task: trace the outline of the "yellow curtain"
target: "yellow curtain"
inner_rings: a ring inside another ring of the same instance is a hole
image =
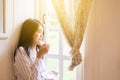
[[[87,23],[87,21],[89,13],[90,7],[92,0],[68,0],[68,3],[70,4],[66,4],[65,1],[67,0],[52,0],[54,8],[58,17],[58,19],[60,23],[62,29],[65,35],[67,41],[71,48],[70,54],[71,54],[72,59],[71,64],[69,68],[69,70],[73,70],[74,68],[75,67],[80,64],[82,60],[80,50],[79,52],[80,48],[83,38]]]

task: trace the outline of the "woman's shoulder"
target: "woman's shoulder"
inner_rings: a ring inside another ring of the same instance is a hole
[[[17,55],[19,53],[26,54],[26,52],[24,48],[24,47],[21,46],[16,49]]]
[[[16,50],[21,52],[22,50],[22,52],[25,51],[24,47],[21,46],[16,49]]]

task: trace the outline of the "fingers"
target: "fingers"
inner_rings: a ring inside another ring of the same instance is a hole
[[[40,47],[40,51],[39,49],[37,56],[39,58],[45,54],[48,53],[49,47],[49,45],[48,44],[44,44]]]
[[[40,49],[40,52],[43,52],[40,54],[46,54],[47,53],[49,49],[49,45],[47,44],[43,44]]]
[[[44,44],[40,47],[48,51],[49,47],[49,45],[48,44]]]

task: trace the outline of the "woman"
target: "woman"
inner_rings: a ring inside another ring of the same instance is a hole
[[[45,71],[46,73],[46,65],[44,59],[44,55],[48,52],[49,46],[48,44],[42,44],[42,40],[44,35],[44,30],[43,26],[38,20],[34,19],[27,19],[23,24],[21,30],[20,36],[17,48],[14,55],[15,62],[14,63],[15,70],[15,74],[17,78],[17,80],[47,80],[42,75]]]

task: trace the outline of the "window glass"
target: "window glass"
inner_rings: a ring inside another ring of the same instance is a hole
[[[76,80],[76,69],[72,71],[69,71],[68,68],[70,64],[70,61],[66,60],[64,60],[63,65],[63,72],[64,70],[63,75],[63,80]]]
[[[49,52],[51,53],[49,54],[58,54],[59,52],[59,30],[55,27],[52,26],[54,25],[49,25],[49,27],[47,31],[48,31],[47,37],[47,41],[50,46]]]
[[[54,71],[52,70],[59,72],[59,60],[57,59],[47,58],[47,71]]]

